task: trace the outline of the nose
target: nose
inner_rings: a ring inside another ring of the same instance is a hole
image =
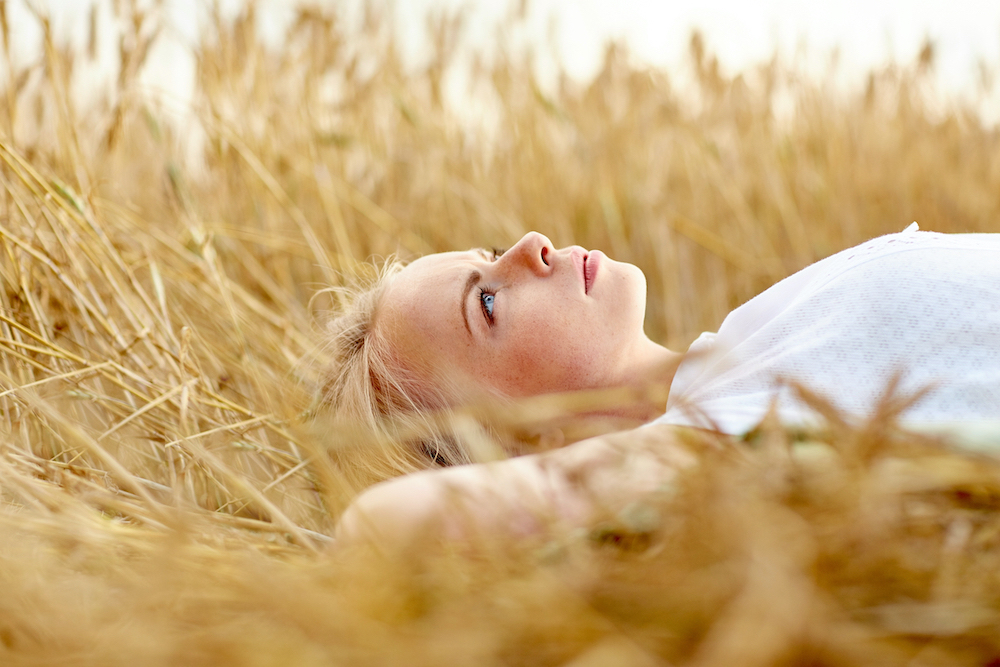
[[[550,274],[552,270],[551,259],[554,253],[554,249],[550,240],[543,234],[536,232],[528,232],[518,242],[505,253],[501,259],[508,265],[517,265],[526,267],[539,276],[545,276]]]

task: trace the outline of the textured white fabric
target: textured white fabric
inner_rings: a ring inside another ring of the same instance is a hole
[[[929,393],[902,415],[907,424],[1000,420],[1000,234],[942,234],[918,231],[914,224],[904,232],[880,237],[827,258],[783,280],[727,315],[718,332],[702,334],[691,346],[675,376],[664,415],[655,422],[711,428],[739,435],[759,424],[773,403],[783,423],[807,425],[817,423],[817,416],[795,397],[787,382],[798,382],[823,396],[850,417],[861,418],[871,414],[894,375],[902,372],[901,392],[910,393],[929,387]]]

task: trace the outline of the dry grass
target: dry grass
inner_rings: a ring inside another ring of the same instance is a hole
[[[938,231],[997,231],[1000,214],[1000,135],[960,105],[933,112],[924,98],[931,53],[920,62],[873,72],[865,90],[847,95],[775,61],[735,79],[723,78],[697,38],[690,45],[697,90],[682,98],[668,73],[636,66],[615,46],[595,80],[541,91],[532,78],[529,59],[512,52],[475,64],[471,94],[497,111],[492,132],[472,132],[442,105],[441,77],[453,61],[460,22],[446,17],[432,22],[438,57],[417,72],[401,64],[384,16],[372,8],[359,35],[330,13],[302,11],[280,50],[269,50],[256,38],[252,12],[233,23],[218,19],[197,48],[197,114],[207,140],[195,166],[183,157],[183,139],[139,93],[137,78],[157,24],[132,4],[118,2],[122,71],[113,95],[84,110],[67,92],[82,57],[51,41],[37,65],[8,73],[0,113],[0,499],[0,663],[14,665],[217,664],[704,665],[984,665],[1000,661],[1000,464],[939,449],[890,430],[882,418],[862,432],[833,428],[823,442],[794,443],[775,430],[746,445],[702,443],[704,463],[654,504],[663,519],[650,534],[615,525],[546,542],[466,547],[466,551],[398,562],[374,553],[331,553],[326,546],[336,515],[355,491],[332,461],[366,453],[364,435],[312,412],[323,361],[320,320],[335,304],[315,293],[366,271],[368,258],[512,242],[530,228],[637,263],[650,279],[649,334],[679,349],[745,299],[815,259],[913,221]],[[507,421],[524,428],[551,415],[529,404]],[[778,97],[794,101],[791,116],[775,112]]]

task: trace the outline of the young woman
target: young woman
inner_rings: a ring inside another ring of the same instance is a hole
[[[336,341],[340,358],[329,386],[332,403],[353,416],[371,421],[445,407],[476,393],[516,398],[560,391],[670,383],[667,405],[641,404],[627,410],[658,427],[587,441],[545,455],[522,457],[488,467],[470,466],[413,475],[375,487],[360,498],[341,522],[342,536],[379,535],[403,542],[408,528],[434,518],[446,535],[460,535],[473,528],[516,532],[537,529],[539,512],[576,526],[587,522],[594,512],[592,493],[584,494],[569,481],[589,475],[603,495],[624,502],[654,488],[693,459],[668,432],[676,426],[705,428],[736,435],[749,431],[772,409],[784,424],[816,424],[818,418],[790,387],[801,385],[827,398],[848,418],[863,419],[872,413],[889,385],[916,398],[900,417],[909,425],[928,427],[1000,419],[1000,234],[945,235],[919,231],[914,224],[903,233],[884,236],[829,257],[778,283],[731,313],[715,334],[703,334],[684,355],[659,346],[644,334],[645,281],[640,269],[578,247],[555,249],[543,235],[530,232],[504,254],[476,250],[431,255],[390,271],[352,314],[340,320]],[[471,499],[468,513],[443,512],[448,497]],[[465,462],[459,450],[445,448],[429,452],[450,463]]]

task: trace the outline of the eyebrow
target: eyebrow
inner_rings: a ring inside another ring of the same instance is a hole
[[[468,296],[473,287],[481,280],[481,275],[479,271],[473,270],[467,279],[464,285],[461,293],[459,305],[465,327],[471,337],[472,333],[469,321],[467,311]]]

